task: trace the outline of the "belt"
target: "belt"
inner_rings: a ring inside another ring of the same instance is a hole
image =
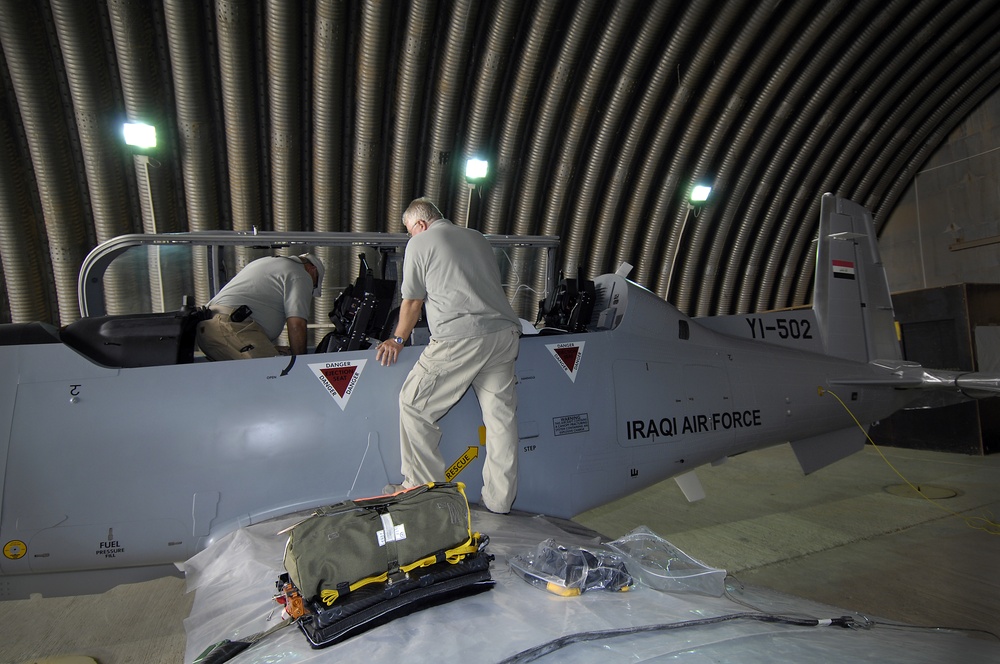
[[[228,315],[232,313],[235,309],[235,307],[230,307],[222,305],[213,305],[208,309],[215,315]]]

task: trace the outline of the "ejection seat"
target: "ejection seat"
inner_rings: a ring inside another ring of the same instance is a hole
[[[398,309],[392,310],[396,281],[376,278],[368,265],[364,254],[359,254],[360,266],[359,275],[355,283],[345,288],[335,301],[333,310],[329,312],[329,317],[334,327],[333,331],[324,336],[315,349],[317,353],[370,349],[372,339],[381,340],[392,333],[384,330],[390,324],[393,312],[398,320]]]
[[[582,268],[579,268],[577,279],[566,278],[560,273],[560,280],[557,286],[544,301],[539,303],[539,315],[535,326],[540,328],[539,334],[584,333],[591,321],[596,299],[595,283],[584,278]]]

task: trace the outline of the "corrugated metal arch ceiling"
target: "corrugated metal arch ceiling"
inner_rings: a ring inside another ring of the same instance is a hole
[[[487,233],[561,235],[563,271],[594,276],[629,261],[633,278],[693,315],[740,313],[805,303],[810,298],[819,197],[833,191],[866,205],[882,225],[919,167],[948,133],[1000,84],[1000,14],[992,0],[732,1],[413,0],[409,1],[193,0],[0,0],[0,95],[0,252],[11,320],[69,322],[77,317],[76,280],[81,259],[95,243],[126,232],[231,229],[399,231],[402,208],[413,196],[430,195],[455,219],[471,205],[470,224]],[[156,122],[161,138],[153,169],[138,165],[118,139],[124,118]],[[496,168],[490,183],[474,192],[464,185],[459,166],[471,155],[487,155]],[[714,183],[713,198],[694,215],[686,202],[691,186],[704,178]],[[108,300],[131,298],[127,283]],[[148,176],[153,198],[140,195]]]

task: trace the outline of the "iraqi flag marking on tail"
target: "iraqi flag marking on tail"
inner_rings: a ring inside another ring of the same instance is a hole
[[[854,280],[855,278],[855,265],[852,261],[836,260],[832,260],[833,278],[849,279]]]

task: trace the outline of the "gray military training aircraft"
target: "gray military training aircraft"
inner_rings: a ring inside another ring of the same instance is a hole
[[[118,238],[93,250],[80,273],[82,319],[62,328],[40,323],[0,325],[0,590],[1,599],[100,592],[115,585],[177,573],[176,565],[238,527],[349,498],[378,495],[385,484],[401,481],[396,396],[428,333],[418,329],[396,366],[382,367],[371,346],[390,321],[404,236],[399,234],[259,233],[212,232]],[[828,193],[821,203],[813,308],[693,319],[626,278],[625,269],[593,279],[553,280],[555,238],[490,237],[519,312],[542,302],[541,332],[528,324],[518,360],[519,487],[515,509],[565,518],[675,476],[690,500],[700,496],[694,468],[751,450],[790,442],[805,473],[814,471],[863,448],[866,436],[850,415],[867,424],[888,415],[931,388],[982,398],[1000,393],[1000,376],[931,370],[902,360],[888,288],[869,211]],[[194,353],[195,306],[166,310],[201,265],[214,294],[232,262],[282,250],[305,251],[308,246],[325,258],[332,280],[358,269],[359,277],[331,313],[331,333],[309,355],[211,363]],[[470,501],[479,500],[485,432],[471,391],[442,419],[442,453],[453,462],[445,479],[465,482]],[[116,264],[144,270],[154,312],[105,314],[103,288],[112,281],[133,282]],[[383,270],[369,271],[358,250],[376,257]]]

